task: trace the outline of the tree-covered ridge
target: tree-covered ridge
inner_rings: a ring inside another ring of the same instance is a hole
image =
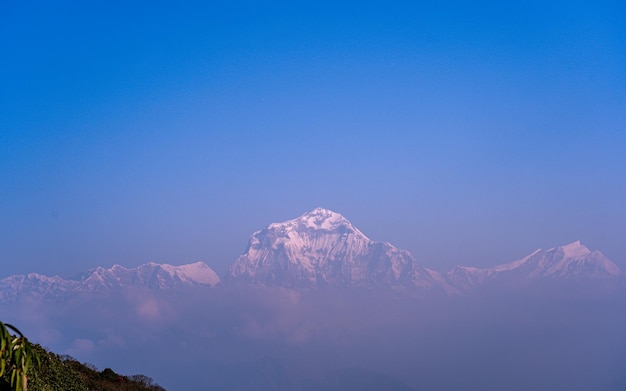
[[[151,378],[143,375],[126,376],[119,374],[108,368],[100,371],[92,365],[81,363],[69,355],[59,355],[49,351],[37,344],[32,344],[33,355],[38,358],[39,365],[35,364],[30,366],[27,372],[29,390],[44,391],[117,391],[121,390],[128,391],[166,391],[161,387],[154,383]],[[15,389],[11,386],[10,377],[5,373],[0,380],[0,391],[7,391]]]

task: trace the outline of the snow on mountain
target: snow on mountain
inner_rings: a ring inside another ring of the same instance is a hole
[[[458,266],[444,274],[422,267],[408,251],[399,249],[388,243],[371,240],[340,214],[323,208],[317,208],[293,220],[271,224],[251,236],[247,249],[232,265],[224,278],[225,283],[277,286],[297,288],[364,286],[380,286],[410,288],[426,291],[454,293],[491,283],[509,283],[545,280],[576,281],[602,281],[624,276],[619,267],[598,251],[591,251],[578,241],[544,251],[540,249],[517,261],[488,268]],[[117,265],[108,268],[98,267],[70,280],[55,276],[51,277],[33,273],[8,277],[0,280],[0,301],[13,301],[23,297],[63,298],[75,294],[105,292],[126,287],[142,287],[157,290],[164,290],[192,286],[216,286],[221,280],[210,267],[201,262],[178,266],[150,262],[133,269]]]
[[[57,276],[50,277],[34,273],[30,273],[26,275],[14,275],[0,280],[0,301],[12,301],[26,293],[29,295],[41,297],[48,296],[60,297],[66,295],[78,286],[77,282],[63,279]]]
[[[85,278],[80,281],[81,290],[88,291],[99,291],[117,287],[130,286],[141,286],[158,289],[168,289],[178,287],[194,285],[207,285],[214,286],[219,282],[219,278],[215,272],[205,264],[201,262],[186,265],[174,266],[167,264],[159,264],[152,262],[134,268],[126,268],[119,265],[115,265],[108,269],[100,267],[92,270]]]
[[[618,266],[607,258],[599,251],[591,251],[578,241],[566,245],[546,250],[539,249],[522,259],[490,268],[479,268],[458,266],[447,273],[448,280],[453,286],[466,289],[493,281],[502,280],[530,281],[542,279],[569,280],[598,280],[616,278],[623,275]]]
[[[93,293],[129,287],[145,287],[157,290],[164,290],[189,286],[216,286],[220,281],[218,275],[209,267],[205,263],[199,262],[187,265],[175,266],[150,262],[135,268],[126,268],[119,265],[115,265],[107,269],[100,267],[91,270],[74,279],[64,279],[58,276],[50,277],[33,273],[26,275],[11,276],[0,280],[0,301],[11,301],[23,296],[34,297],[60,298],[75,294]]]
[[[369,239],[340,214],[323,208],[317,208],[295,219],[279,223],[273,223],[252,235],[245,253],[234,262],[225,278],[225,282],[236,283],[274,285],[301,288],[321,286],[344,286],[377,284],[420,287],[427,289],[442,289],[442,279],[439,273],[420,266],[408,251],[400,250],[388,243],[378,242]]]

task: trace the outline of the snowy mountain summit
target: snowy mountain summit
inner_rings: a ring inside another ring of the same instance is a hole
[[[542,252],[538,252],[527,259],[525,263],[527,267],[532,268],[531,277],[550,277],[561,278],[566,277],[581,278],[579,277],[596,279],[617,277],[621,275],[621,271],[617,265],[611,261],[599,251],[591,251],[578,241],[569,244],[551,249]]]
[[[519,260],[509,263],[483,269],[471,267],[457,266],[447,274],[448,279],[452,285],[461,288],[467,288],[491,282],[504,281],[522,281],[553,280],[572,281],[614,279],[623,275],[619,267],[599,251],[591,251],[578,241],[569,244],[545,250],[538,249],[529,255]]]
[[[245,252],[233,264],[224,280],[229,283],[276,285],[299,288],[322,286],[356,286],[373,285],[416,286],[429,289],[440,289],[443,280],[439,273],[420,266],[407,251],[400,250],[390,244],[371,240],[355,227],[341,214],[322,208],[316,208],[295,219],[279,223],[273,223],[253,234]]]

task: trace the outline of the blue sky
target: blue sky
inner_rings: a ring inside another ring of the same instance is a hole
[[[319,205],[341,212],[372,239],[387,241],[412,252],[426,266],[443,271],[457,264],[490,265],[514,260],[540,247],[547,248],[579,240],[626,268],[626,9],[617,2],[526,2],[513,5],[494,2],[306,2],[294,3],[132,2],[29,2],[8,0],[0,6],[0,257],[3,275],[36,271],[67,276],[97,265],[123,264],[131,267],[151,260],[176,264],[204,260],[221,273],[244,250],[250,233],[270,223],[293,218]]]

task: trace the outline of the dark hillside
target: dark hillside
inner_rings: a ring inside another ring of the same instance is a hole
[[[39,358],[40,365],[33,365],[28,371],[28,390],[64,391],[166,391],[161,387],[154,383],[151,378],[143,375],[126,376],[118,374],[109,368],[99,371],[93,365],[82,363],[67,355],[61,356],[49,351],[38,345],[33,345],[33,350]],[[11,391],[10,377],[6,374],[0,381],[0,391]]]

